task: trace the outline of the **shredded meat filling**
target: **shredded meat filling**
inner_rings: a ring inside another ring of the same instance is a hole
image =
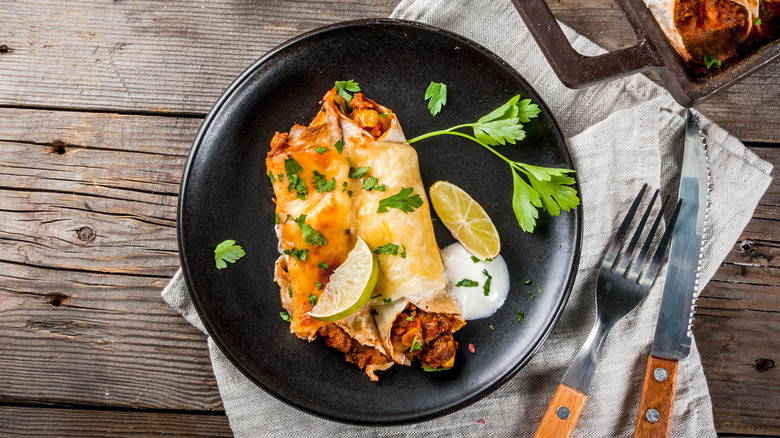
[[[388,358],[374,347],[362,345],[352,338],[342,329],[334,324],[328,324],[318,329],[318,334],[324,341],[327,346],[344,353],[347,361],[356,365],[363,370],[369,365],[384,365],[388,363]]]
[[[367,132],[371,134],[374,138],[378,138],[388,130],[390,126],[390,119],[385,115],[379,113],[384,110],[373,101],[364,97],[363,93],[356,93],[348,104],[352,111],[347,116],[352,119]]]
[[[403,352],[411,360],[420,360],[423,366],[433,368],[452,368],[457,348],[457,343],[452,336],[453,330],[453,323],[449,316],[426,312],[410,304],[405,311],[398,316],[391,330],[391,342],[396,351]]]

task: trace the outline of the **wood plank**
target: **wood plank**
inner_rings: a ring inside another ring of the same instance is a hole
[[[229,427],[227,417],[223,415],[202,415],[175,413],[62,409],[35,407],[0,406],[0,437],[82,437],[86,438],[115,436],[134,437],[157,435],[192,437],[233,437]]]
[[[0,91],[0,105],[90,109],[139,113],[144,112],[204,115],[229,83],[252,62],[277,45],[305,31],[341,20],[387,16],[399,0],[385,0],[325,2],[300,2],[293,0],[248,3],[240,1],[204,0],[195,4],[186,0],[132,0],[108,3],[98,0],[75,0],[64,4],[56,0],[21,0],[4,9],[4,19],[14,30],[0,35],[0,42],[11,49],[0,55],[0,76],[4,78]],[[703,112],[744,141],[780,142],[780,120],[774,116],[780,112],[780,63],[775,63],[700,107]],[[622,14],[611,0],[548,0],[551,8],[559,19],[608,49],[625,47],[633,43],[634,37]]]
[[[780,339],[777,335],[777,328],[780,324],[780,247],[780,192],[775,181],[763,196],[754,216],[715,275],[702,292],[697,305],[693,330],[698,344],[713,403],[713,411],[717,430],[721,433],[780,435],[780,370],[774,365],[780,362]],[[774,165],[773,176],[776,182],[780,172],[780,148],[754,147],[750,149]]]

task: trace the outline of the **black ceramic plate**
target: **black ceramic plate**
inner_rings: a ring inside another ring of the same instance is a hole
[[[471,321],[455,335],[459,345],[455,368],[447,372],[425,372],[418,367],[396,366],[381,374],[379,383],[370,382],[363,372],[318,340],[309,344],[289,333],[289,325],[278,316],[281,309],[278,288],[273,281],[273,264],[278,255],[274,224],[273,192],[265,168],[265,158],[274,131],[286,131],[295,123],[308,124],[317,113],[321,96],[338,80],[356,80],[367,96],[395,111],[408,138],[430,131],[476,120],[518,94],[539,104],[542,114],[524,127],[528,137],[516,146],[498,147],[509,158],[545,166],[572,167],[563,138],[548,108],[518,73],[480,45],[454,34],[417,23],[383,19],[338,24],[319,29],[287,42],[255,63],[230,86],[205,120],[191,150],[181,188],[178,223],[181,262],[194,304],[211,336],[228,358],[251,380],[276,397],[296,407],[330,419],[361,424],[387,424],[419,421],[454,411],[485,396],[516,373],[538,349],[562,311],[572,286],[579,255],[581,219],[580,210],[553,218],[543,212],[535,233],[522,233],[511,210],[512,178],[507,164],[469,140],[448,136],[435,137],[415,144],[425,187],[444,179],[466,189],[490,214],[502,238],[502,252],[510,271],[512,289],[504,306],[490,318]],[[248,255],[223,270],[216,270],[213,249],[225,239],[236,239]],[[431,117],[423,97],[431,80],[448,85],[448,102],[440,114]],[[435,237],[442,247],[454,242],[448,232],[438,223]],[[518,324],[517,312],[524,311],[524,319]],[[476,354],[468,352],[469,343],[474,345]]]

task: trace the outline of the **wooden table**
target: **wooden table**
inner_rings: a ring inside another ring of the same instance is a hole
[[[307,30],[341,20],[389,15],[399,0],[338,1],[156,0],[16,0],[0,4],[0,436],[58,436],[179,434],[201,436],[231,435],[211,368],[204,336],[164,303],[159,293],[178,267],[175,218],[180,177],[189,148],[203,117],[224,89],[246,66],[276,45]],[[738,242],[700,298],[694,328],[712,395],[716,427],[721,434],[780,436],[780,372],[775,365],[780,358],[780,189],[776,183],[769,188]],[[749,149],[780,168],[780,66],[777,62],[698,108],[749,145]],[[559,18],[610,50],[633,44],[633,36],[619,10],[608,0],[557,0],[550,3]]]

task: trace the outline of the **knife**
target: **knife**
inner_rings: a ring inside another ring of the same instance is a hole
[[[692,113],[689,109],[686,118],[686,130],[679,196],[683,201],[674,229],[660,310],[657,320],[655,335],[650,355],[648,360],[634,437],[670,437],[677,377],[678,363],[689,356],[691,341],[691,331],[695,301],[702,285],[700,281],[702,252],[709,198],[709,171],[705,140]]]

